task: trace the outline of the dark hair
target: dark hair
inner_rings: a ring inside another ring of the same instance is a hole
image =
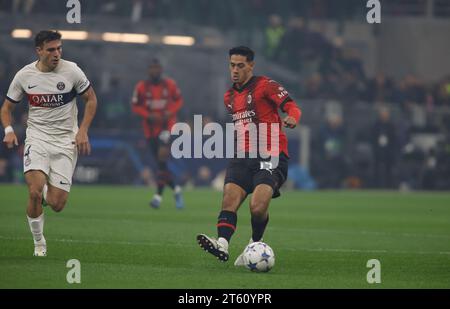
[[[254,59],[255,54],[253,50],[252,51],[249,47],[243,46],[237,46],[239,47],[235,47],[229,50],[229,54],[230,58],[232,55],[238,55],[245,56],[248,62],[249,61],[253,61]]]
[[[48,30],[41,30],[35,37],[35,47],[41,47],[44,43],[56,40],[60,40],[61,39],[61,35],[58,31]]]

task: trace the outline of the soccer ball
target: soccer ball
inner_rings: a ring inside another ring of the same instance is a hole
[[[275,260],[275,256],[273,251],[270,246],[263,242],[255,242],[250,244],[245,248],[244,255],[244,262],[246,267],[250,270],[256,272],[267,272],[274,266]]]

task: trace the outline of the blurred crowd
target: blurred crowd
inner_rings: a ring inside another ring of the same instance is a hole
[[[413,75],[408,75],[397,81],[381,72],[372,78],[367,77],[364,71],[362,59],[357,50],[344,45],[338,40],[331,42],[319,31],[314,31],[307,28],[303,18],[299,17],[290,18],[286,26],[279,15],[271,15],[265,31],[265,41],[264,54],[269,59],[299,73],[302,77],[302,82],[295,88],[299,97],[310,99],[336,99],[351,104],[358,101],[366,101],[371,103],[382,102],[389,102],[406,108],[409,103],[425,104],[429,108],[436,106],[450,106],[450,75],[435,83],[428,84]]]
[[[388,105],[380,105],[375,109],[363,109],[366,125],[360,124],[355,124],[349,114],[333,113],[326,115],[318,131],[313,134],[311,162],[311,173],[320,188],[366,188],[415,189],[435,189],[446,190],[450,188],[450,121],[450,113],[444,114],[439,128],[431,132],[420,130],[412,123],[411,119],[405,116],[402,111],[395,111]],[[376,118],[372,120],[372,110],[376,112]]]

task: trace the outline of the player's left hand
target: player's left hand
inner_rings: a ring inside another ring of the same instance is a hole
[[[87,131],[80,128],[75,138],[75,143],[78,150],[78,154],[85,155],[89,155],[91,151],[91,147],[90,145],[88,136]]]
[[[284,127],[291,128],[295,128],[297,124],[296,119],[290,116],[286,116],[283,120],[283,123]]]

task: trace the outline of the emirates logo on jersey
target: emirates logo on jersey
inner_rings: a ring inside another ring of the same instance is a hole
[[[232,121],[236,123],[234,124],[242,123],[246,123],[253,122],[253,118],[257,115],[256,114],[255,110],[245,110],[245,111],[233,113],[232,116]]]

